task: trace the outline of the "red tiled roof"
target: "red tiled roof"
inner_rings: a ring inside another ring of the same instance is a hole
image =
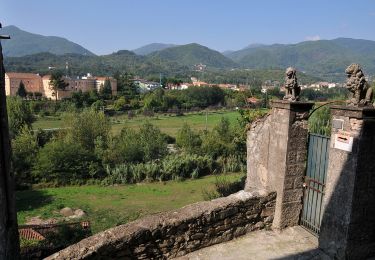
[[[10,78],[29,78],[40,79],[40,76],[38,74],[28,73],[24,73],[10,72],[6,72],[6,75]]]
[[[260,101],[261,100],[254,97],[249,97],[251,98],[247,98],[247,102],[250,103],[256,103]]]
[[[23,229],[19,229],[19,233],[20,237],[25,239],[28,240],[44,240],[45,238],[45,237],[33,229],[31,228],[25,228]]]

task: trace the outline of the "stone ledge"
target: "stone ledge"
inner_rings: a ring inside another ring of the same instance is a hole
[[[270,102],[272,108],[278,108],[290,110],[295,111],[307,111],[311,109],[314,105],[314,103],[312,102],[302,102],[298,101],[294,102],[281,100],[273,100]]]
[[[343,116],[360,119],[367,118],[375,118],[375,108],[371,107],[363,107],[343,106],[339,106],[335,105],[330,107],[331,109],[331,114],[337,116]]]
[[[83,259],[126,258],[148,259],[152,258],[165,259],[183,255],[201,248],[226,241],[251,231],[270,227],[273,219],[276,193],[253,192],[252,193],[241,191],[227,197],[188,205],[180,209],[149,216],[130,223],[109,229],[85,239],[46,258],[47,259]]]

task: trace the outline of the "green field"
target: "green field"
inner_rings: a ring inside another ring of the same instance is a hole
[[[128,120],[127,115],[115,116],[110,117],[110,121],[112,126],[112,134],[118,134],[123,127],[137,128],[147,121],[160,128],[162,132],[166,133],[172,136],[176,136],[177,131],[178,131],[186,121],[193,129],[200,130],[206,129],[206,112],[201,112],[197,113],[190,113],[182,116],[156,115],[153,117],[138,116]],[[219,122],[222,117],[226,117],[233,125],[241,115],[236,111],[216,111],[207,113],[207,129],[210,130]],[[62,120],[59,118],[39,118],[33,125],[33,129],[45,129],[58,128],[62,126]]]
[[[217,176],[209,176],[194,180],[176,181],[149,183],[143,183],[131,185],[111,186],[107,187],[91,185],[92,186],[76,186],[19,191],[16,194],[16,200],[18,211],[18,223],[23,225],[28,217],[32,217],[39,216],[44,219],[60,216],[58,212],[62,207],[80,208],[87,212],[87,218],[91,223],[93,232],[95,233],[106,229],[138,218],[150,214],[179,208],[185,205],[203,200],[202,189],[214,190],[214,184]],[[239,180],[244,174],[237,173],[226,175],[227,180],[232,181]]]

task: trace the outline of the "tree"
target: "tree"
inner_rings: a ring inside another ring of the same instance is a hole
[[[57,101],[58,96],[57,94],[60,89],[60,91],[65,90],[65,89],[68,85],[69,87],[69,83],[65,82],[63,78],[62,79],[63,75],[60,71],[55,71],[51,74],[50,81],[50,88],[52,92],[52,95],[55,96],[55,100]]]
[[[27,92],[24,84],[22,80],[21,81],[19,85],[19,87],[16,93],[16,95],[22,97],[20,98],[25,98],[27,96]]]
[[[131,129],[127,128],[123,128],[120,135],[115,137],[111,142],[108,154],[106,161],[116,164],[135,162],[146,162],[154,160],[163,158],[168,152],[167,147],[167,142],[164,134],[159,129],[148,122],[141,126],[139,131],[135,131]]]
[[[86,180],[90,178],[100,177],[101,168],[98,160],[92,152],[85,149],[79,143],[67,141],[62,139],[58,139],[46,144],[39,152],[33,169],[33,176],[37,182],[52,182],[59,185],[82,183]]]
[[[26,127],[23,127],[20,132],[18,136],[14,137],[16,138],[12,140],[12,169],[15,176],[15,180],[17,185],[31,184],[32,182],[31,173],[31,169],[37,155],[38,151],[38,145],[36,135],[34,135],[30,129]]]
[[[126,72],[123,74],[118,73],[120,72],[115,72],[114,77],[117,81],[117,91],[118,95],[123,96],[124,96],[128,99],[132,99],[136,97],[138,94],[137,87],[134,83],[134,75],[131,74]]]
[[[145,124],[140,127],[139,136],[140,144],[144,152],[144,160],[147,161],[159,159],[165,156],[168,152],[167,147],[167,142],[165,136],[158,127],[156,127],[147,121]]]
[[[187,123],[185,123],[182,128],[178,131],[176,139],[176,143],[179,147],[183,148],[186,152],[191,153],[197,153],[202,143],[202,141],[199,134],[193,131]]]
[[[79,113],[71,113],[65,114],[64,121],[65,134],[65,139],[69,141],[69,142],[78,143],[84,148],[89,151],[94,151],[95,147],[95,142],[97,138],[101,138],[102,141],[106,146],[109,138],[110,125],[107,119],[102,111],[96,111],[93,109],[86,109]]]
[[[104,86],[100,89],[100,93],[103,98],[105,99],[109,99],[112,95],[112,90],[111,83],[109,79],[110,78],[107,78],[104,83]]]
[[[34,120],[30,106],[27,102],[23,101],[20,97],[7,97],[7,106],[9,126],[9,130],[11,138],[14,138],[20,131],[24,126],[31,127],[31,125]]]
[[[116,111],[120,111],[125,109],[126,101],[125,97],[123,96],[121,97],[120,97],[115,101],[113,105],[113,109]]]

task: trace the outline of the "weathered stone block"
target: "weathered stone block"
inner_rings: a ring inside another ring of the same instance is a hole
[[[289,176],[303,176],[304,174],[305,168],[305,164],[298,164],[294,163],[292,164],[288,164],[287,166],[287,170],[286,175]]]
[[[195,233],[191,235],[191,239],[194,240],[198,240],[202,239],[205,235],[202,233]]]
[[[301,203],[303,194],[303,190],[302,187],[299,189],[289,190],[285,190],[284,193],[283,202],[294,202]]]

